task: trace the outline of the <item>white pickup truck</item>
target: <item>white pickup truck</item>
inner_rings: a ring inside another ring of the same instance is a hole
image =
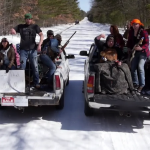
[[[25,107],[32,106],[51,105],[56,105],[56,108],[61,109],[63,109],[64,105],[64,94],[65,88],[69,83],[69,66],[68,59],[73,58],[74,58],[74,55],[67,55],[62,52],[60,55],[60,57],[55,60],[57,68],[54,74],[53,79],[53,87],[51,88],[44,88],[43,90],[39,90],[34,88],[30,89],[32,88],[26,86],[26,74],[24,70],[10,70],[7,74],[5,70],[0,70],[0,106],[1,108],[9,106],[12,106],[20,110],[24,109]],[[39,69],[42,71],[41,68],[45,69],[45,66],[40,63],[40,66],[43,66]]]
[[[130,94],[118,94],[120,95],[114,94],[103,94],[99,92],[97,94],[96,89],[96,85],[99,86],[99,84],[100,83],[96,82],[96,71],[94,67],[95,63],[99,63],[98,58],[99,52],[98,54],[97,48],[95,44],[92,44],[90,49],[89,52],[85,51],[80,51],[80,55],[83,56],[87,56],[84,66],[84,79],[83,90],[85,99],[84,102],[84,112],[86,116],[88,116],[93,115],[94,109],[105,109],[116,111],[120,111],[118,112],[125,111],[146,111],[150,112],[150,96],[148,95],[133,95],[129,93]]]

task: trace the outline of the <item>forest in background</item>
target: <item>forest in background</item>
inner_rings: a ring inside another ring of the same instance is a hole
[[[20,23],[24,23],[24,16],[25,14],[30,12],[33,16],[33,19],[35,23],[42,27],[47,27],[59,24],[73,23],[75,20],[79,20],[83,19],[86,15],[86,11],[85,13],[82,9],[81,11],[78,4],[79,3],[78,0],[0,0],[0,35],[4,35],[9,33],[10,28],[11,28],[15,26]]]
[[[122,27],[127,23],[125,22],[130,21],[136,18],[137,19],[139,19],[144,23],[145,27],[149,27],[150,25],[150,0],[91,0],[91,4],[92,6],[90,10],[87,15],[89,20],[89,21],[93,22],[106,23],[115,24],[121,27]]]

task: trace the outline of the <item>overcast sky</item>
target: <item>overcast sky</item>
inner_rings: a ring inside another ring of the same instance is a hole
[[[86,12],[90,10],[91,4],[90,5],[91,0],[77,0],[79,1],[79,5],[80,9],[84,10]]]

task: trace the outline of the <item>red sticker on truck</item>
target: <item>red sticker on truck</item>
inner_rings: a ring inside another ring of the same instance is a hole
[[[2,97],[1,101],[1,105],[4,106],[14,106],[14,98],[12,97]]]

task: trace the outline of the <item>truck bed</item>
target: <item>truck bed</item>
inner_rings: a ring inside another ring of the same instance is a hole
[[[128,90],[128,93],[126,94],[103,94],[98,92],[94,94],[94,96],[95,97],[91,98],[91,103],[93,98],[94,101],[94,102],[104,104],[116,105],[124,107],[129,107],[133,106],[138,107],[142,106],[142,107],[146,106],[150,106],[150,95],[138,95],[140,94],[135,92],[135,95],[132,95]],[[93,65],[93,64],[90,65],[90,69],[91,71],[96,73],[96,71]],[[96,82],[95,84],[97,84]]]

